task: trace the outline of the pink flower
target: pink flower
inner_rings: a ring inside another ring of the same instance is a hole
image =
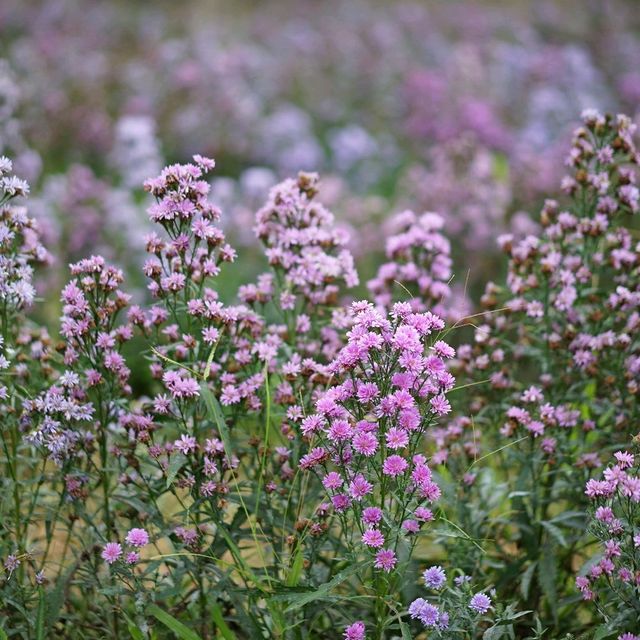
[[[344,640],[366,640],[365,631],[365,624],[361,621],[357,621],[350,625],[345,628],[344,636]]]
[[[366,495],[372,491],[373,485],[365,479],[365,478],[362,474],[358,474],[352,481],[349,486],[349,493],[353,499],[359,501]]]
[[[429,509],[425,507],[417,507],[414,513],[416,518],[423,521],[428,522],[433,520],[434,518],[433,512]]]
[[[377,552],[375,558],[375,562],[374,564],[375,568],[381,569],[386,572],[390,572],[394,568],[397,563],[396,555],[394,551],[390,549],[384,549]]]
[[[392,455],[385,459],[383,466],[383,474],[395,477],[403,473],[408,467],[408,463],[405,459],[398,455]]]
[[[353,437],[352,444],[356,452],[368,457],[372,456],[378,448],[378,441],[374,434],[367,432],[360,432]]]
[[[398,449],[407,446],[409,439],[409,435],[404,429],[400,429],[396,427],[392,427],[387,431],[386,438],[387,447],[394,449]]]
[[[445,342],[441,340],[434,342],[433,348],[436,354],[440,357],[449,359],[455,357],[455,350],[449,345]]]
[[[327,433],[328,438],[333,441],[343,441],[349,439],[352,435],[352,428],[346,420],[335,420],[331,425]]]
[[[383,534],[379,530],[375,529],[367,529],[362,536],[362,542],[366,545],[370,547],[377,548],[381,547],[385,541]]]
[[[101,554],[101,557],[110,565],[117,561],[121,556],[123,552],[120,544],[116,542],[110,542],[105,545]]]
[[[330,472],[323,478],[322,482],[323,486],[328,490],[332,489],[336,489],[342,486],[342,478],[339,473],[335,472]]]
[[[374,507],[368,507],[363,510],[362,515],[362,521],[369,525],[374,525],[380,522],[382,518],[382,512],[380,508]]]
[[[149,540],[149,536],[145,529],[139,528],[132,528],[128,533],[125,539],[126,542],[131,545],[139,548],[144,546],[148,544]]]
[[[346,510],[351,502],[349,496],[342,494],[338,494],[330,498],[334,508],[337,512],[341,512]]]
[[[187,455],[197,449],[197,442],[195,438],[186,434],[182,434],[180,438],[174,442],[174,447],[178,450],[185,455]]]
[[[402,524],[402,528],[408,533],[416,533],[420,530],[420,525],[414,520],[406,519]]]
[[[450,404],[444,395],[440,395],[433,397],[430,401],[431,406],[434,412],[439,416],[448,414],[451,410]]]

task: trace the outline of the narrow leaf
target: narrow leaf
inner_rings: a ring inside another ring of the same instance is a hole
[[[174,617],[153,603],[147,608],[147,612],[168,628],[181,640],[201,640],[200,636]]]
[[[562,532],[558,527],[551,523],[547,521],[542,521],[541,524],[558,544],[565,548],[569,546]]]
[[[38,605],[36,623],[36,636],[37,640],[44,640],[45,636],[45,623],[46,603],[44,590],[42,586],[38,586]]]
[[[217,602],[213,602],[211,607],[213,620],[216,627],[222,636],[226,640],[237,640],[236,636],[225,622],[221,609]]]
[[[166,486],[167,488],[172,484],[181,468],[185,464],[187,459],[185,455],[181,453],[173,454],[167,472]]]
[[[523,575],[520,585],[520,590],[522,595],[525,600],[528,599],[530,588],[531,582],[538,562],[533,562],[526,570]]]
[[[546,598],[555,620],[557,620],[558,612],[557,608],[558,602],[556,584],[556,563],[555,554],[552,546],[548,544],[543,547],[541,558],[539,562],[537,575],[539,584]]]
[[[293,598],[293,603],[287,608],[286,613],[293,611],[300,608],[313,601],[325,598],[336,587],[352,576],[365,568],[369,563],[356,564],[350,566],[346,569],[340,572],[331,580],[312,592],[302,594]]]

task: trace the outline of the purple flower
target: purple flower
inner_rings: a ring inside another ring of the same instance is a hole
[[[383,463],[383,474],[391,476],[397,476],[403,473],[408,468],[408,463],[405,459],[398,455],[392,455],[385,459]]]
[[[438,607],[421,598],[418,598],[411,603],[408,610],[411,618],[420,620],[422,624],[428,627],[438,627],[445,628],[448,624],[448,616],[440,611]]]
[[[373,488],[372,484],[366,480],[362,474],[358,474],[352,481],[349,486],[349,493],[353,499],[359,501],[365,496],[371,492]]]
[[[116,542],[110,542],[105,545],[101,554],[101,557],[110,565],[117,561],[121,557],[123,552],[120,544]]]
[[[21,563],[19,558],[14,554],[10,554],[6,559],[4,563],[4,568],[11,574]]]
[[[491,600],[487,594],[479,593],[474,595],[471,599],[469,603],[469,608],[476,612],[480,614],[484,614],[490,609],[491,605]]]
[[[362,542],[366,545],[370,547],[377,548],[381,547],[385,541],[383,534],[379,530],[375,529],[367,529],[362,536]]]
[[[434,566],[427,569],[423,572],[423,578],[427,587],[433,589],[438,590],[445,584],[446,580],[446,575],[444,569],[440,566]]]
[[[352,624],[346,627],[343,636],[345,640],[366,640],[365,629],[365,624],[361,621],[357,621]]]
[[[378,524],[381,520],[383,515],[381,509],[374,507],[368,507],[363,510],[362,517],[363,522],[369,525],[374,525]]]
[[[386,572],[390,572],[394,568],[397,563],[397,559],[396,555],[394,551],[390,549],[383,549],[378,551],[376,555],[374,564],[375,568],[381,569]]]
[[[139,528],[132,528],[128,533],[125,539],[126,542],[131,545],[139,548],[144,546],[148,544],[149,540],[149,536],[145,529]]]

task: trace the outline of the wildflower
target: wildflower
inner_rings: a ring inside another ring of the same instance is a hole
[[[381,547],[385,541],[383,534],[379,530],[375,529],[367,529],[362,536],[362,540],[364,544],[370,547],[377,548]]]
[[[322,481],[324,487],[329,490],[332,489],[336,489],[341,487],[343,482],[342,478],[338,472],[332,471],[325,475]]]
[[[7,572],[11,573],[16,570],[21,563],[19,558],[15,554],[11,554],[4,560],[4,567]]]
[[[394,568],[397,563],[397,559],[396,555],[394,551],[390,549],[383,549],[378,551],[375,557],[374,567],[384,570],[386,572],[390,572]]]
[[[132,528],[128,533],[125,539],[126,543],[136,547],[142,547],[148,544],[149,540],[149,536],[145,529],[139,528]]]
[[[373,485],[365,479],[365,478],[362,474],[358,474],[352,481],[349,486],[349,493],[354,500],[360,500],[372,491]]]
[[[440,395],[432,398],[430,401],[431,406],[434,412],[439,416],[448,414],[451,410],[451,406],[447,399],[444,396]]]
[[[343,247],[348,237],[336,228],[333,215],[324,207],[314,201],[318,188],[318,175],[300,172],[296,180],[289,179],[275,186],[270,192],[267,202],[256,214],[255,234],[265,244],[267,257],[272,267],[283,276],[283,289],[291,295],[299,297],[308,305],[328,305],[338,292],[337,282],[342,281],[348,287],[353,287],[359,282],[351,253]],[[291,299],[284,305],[290,307]]]
[[[469,608],[476,612],[480,614],[484,614],[488,611],[491,606],[491,601],[490,597],[483,593],[479,593],[474,595],[471,599],[469,603]]]
[[[442,614],[438,607],[431,604],[422,598],[418,598],[411,603],[409,607],[409,613],[411,618],[420,620],[422,624],[428,627],[437,627],[441,620]],[[448,620],[446,617],[444,621]]]
[[[408,466],[408,462],[400,456],[396,455],[392,455],[385,459],[383,465],[383,473],[390,476],[397,476],[401,474],[406,470]]]
[[[392,427],[387,432],[386,437],[385,435],[387,447],[391,449],[398,449],[406,447],[409,441],[409,435],[406,430],[400,428]]]
[[[438,590],[445,584],[446,580],[446,576],[445,572],[441,566],[434,566],[427,569],[423,572],[423,577],[426,586],[432,589]]]
[[[120,544],[115,542],[110,542],[105,545],[101,554],[101,557],[110,565],[117,561],[121,557],[123,552],[122,548]]]
[[[378,447],[378,442],[375,436],[370,433],[362,433],[362,432],[355,435],[352,441],[352,444],[355,450],[365,456],[369,457],[374,455]]]
[[[361,621],[357,621],[346,627],[343,636],[345,640],[366,640],[365,629],[365,624]]]
[[[374,507],[368,507],[363,510],[362,517],[363,522],[369,525],[374,525],[378,524],[381,520],[383,515],[381,509]]]

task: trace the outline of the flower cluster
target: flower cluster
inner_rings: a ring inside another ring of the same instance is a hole
[[[425,627],[431,630],[436,638],[449,637],[446,632],[450,630],[477,628],[481,623],[483,618],[492,607],[492,598],[482,592],[474,593],[470,587],[471,577],[463,574],[457,575],[450,586],[447,586],[448,579],[445,570],[440,566],[433,566],[426,569],[423,573],[423,578],[426,588],[435,593],[430,599],[420,597],[411,602],[408,608],[408,612],[411,618],[418,621]]]
[[[214,166],[213,160],[194,155],[194,164],[169,166],[157,177],[146,182],[144,187],[156,197],[156,203],[148,209],[151,220],[161,225],[169,237],[167,241],[154,233],[147,238],[147,251],[154,256],[145,261],[144,270],[150,281],[149,290],[160,301],[146,312],[137,307],[130,313],[130,320],[141,327],[156,351],[151,370],[153,377],[162,380],[166,393],[158,395],[153,404],[153,412],[158,416],[170,417],[181,412],[171,402],[183,403],[200,397],[199,385],[205,374],[212,382],[222,405],[255,411],[262,407],[258,392],[262,385],[264,364],[270,367],[281,340],[277,334],[266,332],[264,319],[247,307],[224,305],[216,290],[209,286],[210,280],[218,275],[222,264],[233,262],[236,255],[218,224],[220,210],[208,200],[209,186],[204,177]],[[209,357],[215,352],[215,360]]]
[[[409,301],[415,311],[419,312],[430,310],[440,315],[445,316],[451,294],[450,281],[452,277],[450,250],[450,243],[441,231],[445,220],[437,213],[427,212],[419,216],[408,210],[394,216],[389,222],[389,226],[393,233],[386,241],[386,255],[389,262],[383,264],[379,267],[376,277],[367,283],[376,303],[388,308],[394,300],[406,298],[408,292],[413,296]]]
[[[434,516],[428,505],[438,499],[440,491],[419,448],[423,435],[437,418],[451,411],[445,394],[453,388],[454,378],[446,369],[445,360],[455,355],[453,349],[437,337],[445,322],[431,312],[415,313],[408,303],[395,303],[388,318],[365,301],[352,304],[353,326],[347,334],[347,343],[328,367],[333,376],[333,385],[315,402],[316,413],[307,416],[301,423],[301,432],[310,443],[310,451],[300,461],[301,469],[312,469],[318,474],[335,510],[343,521],[353,521],[345,533],[351,536],[353,546],[371,550],[374,555],[374,566],[389,573],[397,564],[396,550],[401,539],[415,533]]]
[[[33,283],[33,269],[35,265],[50,262],[50,256],[40,242],[38,226],[34,219],[29,217],[25,208],[14,203],[14,199],[27,195],[29,191],[28,183],[12,175],[12,162],[3,155],[0,159],[0,297],[5,309],[3,316],[16,312],[28,307],[33,303],[36,293]],[[10,318],[3,317],[3,335],[5,335],[9,327]]]
[[[215,166],[214,160],[194,155],[194,164],[172,165],[164,169],[159,176],[145,181],[145,189],[156,198],[156,203],[149,208],[148,212],[150,220],[161,225],[169,236],[170,241],[165,241],[153,233],[147,239],[147,251],[154,256],[145,262],[144,271],[150,280],[149,289],[155,297],[166,299],[174,305],[189,285],[202,287],[206,278],[219,274],[220,262],[232,262],[235,258],[235,252],[225,241],[224,233],[215,223],[220,218],[220,212],[207,198],[211,186],[202,178]]]
[[[127,534],[125,541],[127,545],[131,548],[123,557],[124,550],[121,544],[117,542],[110,542],[104,545],[101,556],[107,564],[112,565],[122,558],[127,565],[136,565],[140,560],[139,549],[145,547],[149,542],[149,536],[146,530],[141,528],[132,528]]]
[[[496,411],[498,403],[486,397],[492,394],[503,403],[506,420],[500,434],[516,438],[529,433],[546,455],[560,452],[575,461],[583,452],[585,438],[571,439],[572,427],[601,435],[605,422],[614,424],[610,438],[625,428],[634,414],[635,399],[640,387],[636,334],[640,326],[638,322],[640,251],[629,230],[630,218],[638,209],[638,189],[635,185],[639,156],[633,142],[634,126],[626,116],[610,117],[590,111],[583,113],[584,124],[576,132],[567,163],[572,173],[563,179],[562,188],[569,198],[565,205],[547,199],[541,213],[542,232],[517,241],[510,235],[500,236],[499,243],[509,257],[506,290],[490,282],[482,299],[485,314],[475,332],[475,344],[460,346],[456,368],[477,380],[489,381],[489,392],[471,409],[474,414],[490,403]],[[522,385],[519,370],[537,375],[533,386]],[[580,405],[584,398],[598,399],[581,412]]]
[[[66,365],[86,367],[83,371],[88,387],[104,385],[113,381],[125,392],[131,391],[128,382],[130,371],[121,352],[123,344],[133,337],[133,328],[131,324],[118,325],[118,315],[129,305],[130,295],[123,292],[119,287],[123,280],[123,274],[121,270],[106,263],[102,256],[93,256],[71,265],[72,280],[64,287],[61,297],[63,308],[60,331],[66,342],[64,360]]]
[[[338,283],[342,281],[348,288],[359,284],[351,253],[343,247],[347,240],[347,235],[335,226],[333,214],[314,199],[318,191],[318,176],[314,174],[299,173],[297,180],[288,179],[273,188],[264,207],[257,212],[255,231],[257,236],[265,245],[267,258],[275,273],[279,287],[278,305],[285,310],[294,310],[299,297],[302,302],[302,310],[311,305],[326,305],[335,300],[338,292]]]
[[[31,443],[45,447],[49,456],[59,464],[76,455],[91,455],[94,449],[95,437],[89,428],[92,424],[95,417],[94,405],[87,398],[86,391],[77,374],[69,372],[62,375],[51,387],[34,399],[24,400],[21,421],[21,429],[27,432],[26,440]],[[80,429],[84,425],[88,426],[86,430]]]
[[[612,629],[619,630],[637,631],[638,609],[638,595],[640,588],[640,468],[637,456],[627,450],[614,453],[614,461],[604,470],[601,479],[592,478],[586,484],[585,493],[592,502],[591,530],[599,542],[600,550],[584,566],[576,580],[576,585],[585,601],[594,601],[600,611],[610,615]]]

